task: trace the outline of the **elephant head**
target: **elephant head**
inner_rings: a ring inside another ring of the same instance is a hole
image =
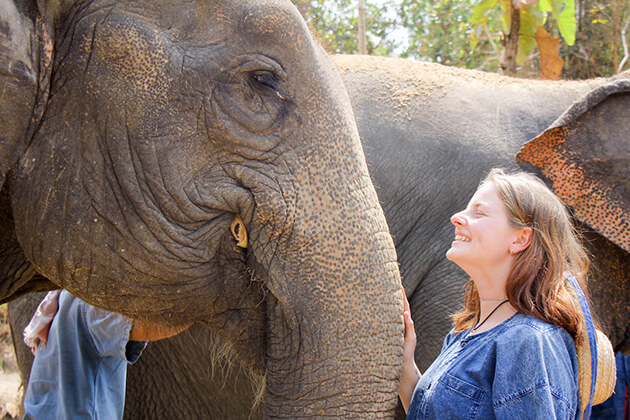
[[[553,190],[572,210],[576,218],[599,234],[586,234],[586,244],[593,254],[591,275],[601,279],[589,288],[601,322],[617,349],[627,354],[630,350],[630,295],[630,279],[626,275],[630,270],[630,172],[630,143],[628,111],[630,107],[630,79],[618,78],[595,89],[576,102],[545,131],[524,145],[516,157],[517,161],[534,166],[550,181]]]
[[[0,299],[7,300],[26,291],[61,286],[92,304],[130,316],[168,325],[201,322],[227,338],[246,361],[266,373],[266,414],[281,417],[390,415],[395,407],[402,340],[400,281],[394,246],[368,173],[347,93],[329,58],[314,41],[294,6],[287,0],[109,1],[0,1],[0,73],[2,133],[0,139],[2,265]]]

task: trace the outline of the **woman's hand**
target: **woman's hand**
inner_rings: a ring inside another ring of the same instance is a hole
[[[415,363],[414,357],[416,342],[417,341],[413,319],[411,318],[410,307],[403,287],[402,289],[404,305],[403,317],[404,319],[404,336],[403,359],[403,364],[399,390],[399,396],[406,412],[407,412],[417,383],[421,376],[420,372]]]

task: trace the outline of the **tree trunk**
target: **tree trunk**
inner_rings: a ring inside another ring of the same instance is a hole
[[[614,33],[613,52],[613,56],[614,68],[617,69],[619,64],[618,52],[619,40],[619,35],[622,7],[621,0],[617,0],[617,7],[615,12]]]
[[[511,16],[510,31],[505,42],[505,48],[503,60],[500,65],[502,73],[509,76],[516,76],[516,60],[518,49],[520,26],[520,10],[517,9],[511,4]]]
[[[366,54],[366,28],[365,5],[365,0],[359,0],[358,15],[358,54]]]
[[[628,42],[627,44],[626,37],[626,29],[627,31],[629,24],[630,26],[630,13],[627,18],[623,28],[621,32],[621,38],[623,47],[624,55],[616,70],[617,73],[621,73],[623,70],[623,68],[629,57]]]

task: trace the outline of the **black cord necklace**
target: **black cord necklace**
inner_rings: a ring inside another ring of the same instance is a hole
[[[474,327],[473,326],[472,330],[475,331],[483,325],[497,309],[507,302],[509,301],[509,299],[505,299],[494,308],[483,320]]]

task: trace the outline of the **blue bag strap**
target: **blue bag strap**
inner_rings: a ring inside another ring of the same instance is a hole
[[[569,281],[575,290],[579,300],[586,324],[589,341],[591,357],[591,385],[589,401],[584,411],[583,418],[584,420],[588,420],[590,418],[593,399],[595,391],[595,386],[597,378],[597,353],[596,334],[594,325],[590,310],[585,296],[575,277],[568,273],[564,274],[565,279]]]

